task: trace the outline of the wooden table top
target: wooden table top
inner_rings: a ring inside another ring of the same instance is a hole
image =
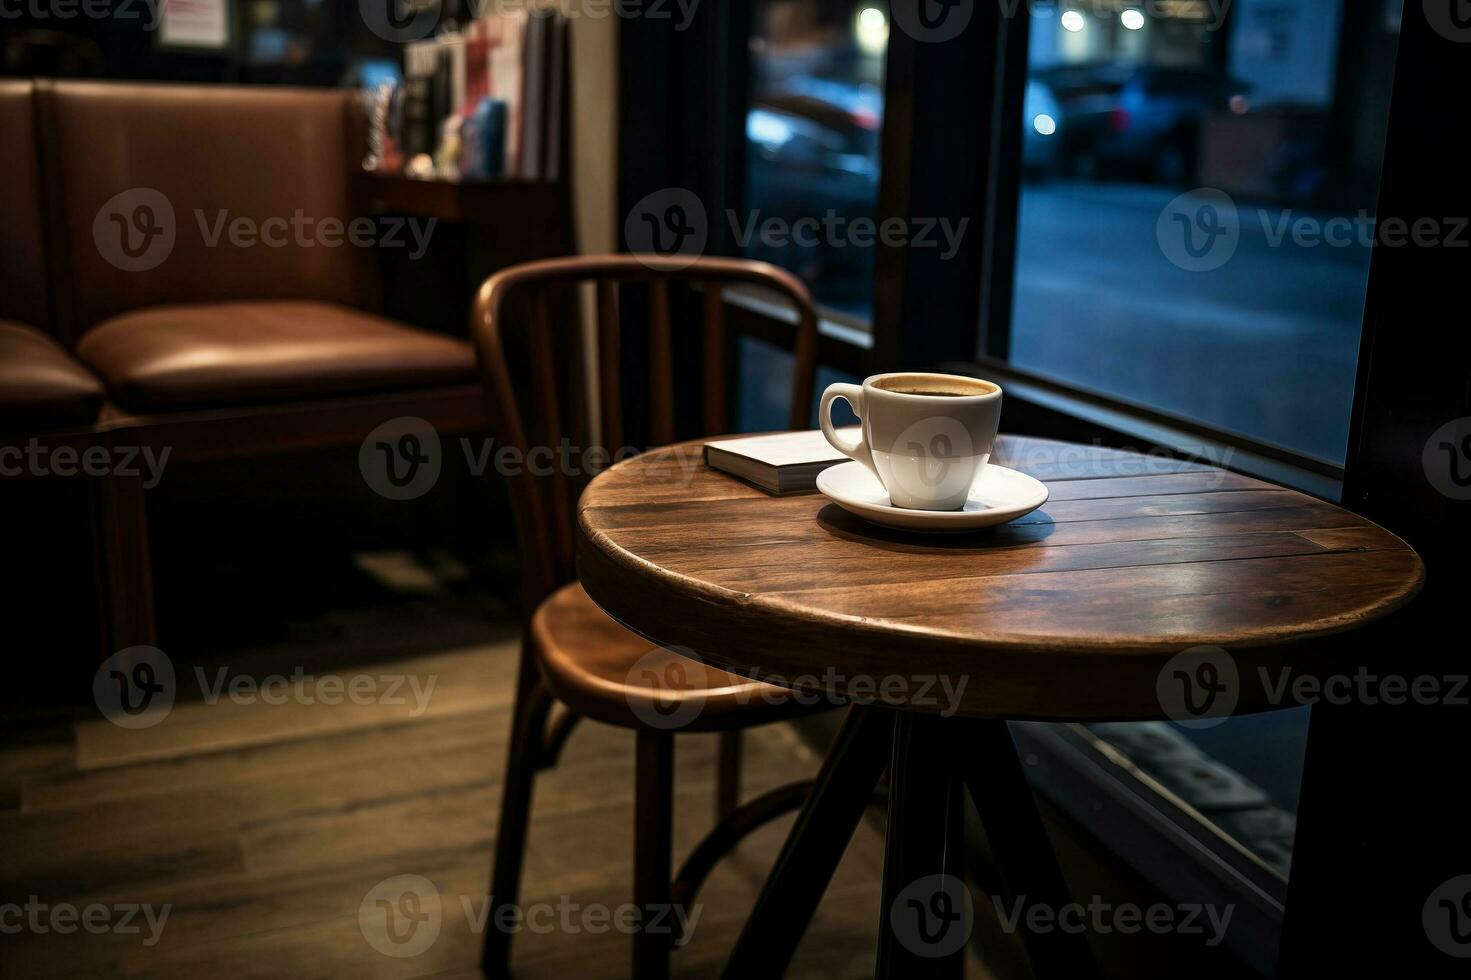
[[[1401,539],[1358,515],[1300,493],[1202,464],[1030,438],[1002,437],[993,460],[1046,482],[1051,499],[1017,522],[974,534],[937,536],[887,530],[853,517],[819,494],[776,498],[703,465],[702,440],[655,450],[612,467],[593,481],[579,500],[578,574],[591,597],[618,621],[661,644],[685,646],[712,664],[787,686],[816,687],[862,697],[893,675],[893,691],[915,691],[929,677],[964,685],[958,713],[991,717],[1094,720],[1166,716],[1156,685],[1173,657],[1201,646],[1224,647],[1239,678],[1239,710],[1273,707],[1259,681],[1282,670],[1318,670],[1334,662],[1333,636],[1369,623],[1408,602],[1424,581],[1422,561]]]

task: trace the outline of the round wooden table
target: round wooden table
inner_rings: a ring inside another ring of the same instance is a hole
[[[705,663],[853,705],[731,959],[728,976],[776,976],[784,969],[882,773],[889,769],[889,806],[878,975],[957,977],[963,955],[957,897],[961,787],[968,788],[991,837],[1007,896],[1060,909],[1067,894],[1007,731],[1006,719],[1105,720],[1173,717],[1179,720],[1287,706],[1268,678],[1347,667],[1338,637],[1409,602],[1424,580],[1421,560],[1399,537],[1339,507],[1241,475],[1191,462],[1029,438],[1002,437],[992,461],[1029,473],[1050,487],[1045,506],[1009,525],[970,535],[933,536],[883,529],[853,517],[818,494],[775,498],[703,465],[702,440],[659,449],[618,464],[593,480],[579,501],[578,571],[587,593],[616,620],[661,645],[684,648]],[[1023,931],[1037,973],[1078,978],[1092,972],[1083,938],[1059,931],[1041,937]]]

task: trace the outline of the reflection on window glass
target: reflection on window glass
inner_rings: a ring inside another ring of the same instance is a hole
[[[880,139],[883,110],[883,68],[889,28],[887,4],[868,2],[822,2],[818,0],[770,0],[759,5],[752,41],[752,89],[747,118],[747,211],[733,219],[737,244],[744,255],[781,265],[803,278],[821,305],[867,318],[870,312],[874,248],[854,246],[853,222],[874,220],[878,190]]]
[[[1344,458],[1400,7],[1399,0],[1347,4],[1342,0],[1234,0],[1230,4],[1084,1],[1033,7],[1011,357],[1017,367],[1337,462]]]

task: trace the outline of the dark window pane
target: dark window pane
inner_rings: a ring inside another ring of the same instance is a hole
[[[1200,3],[1034,7],[1030,63],[1011,354],[1014,364],[1049,377],[1338,462],[1344,459],[1397,32],[1398,0],[1348,5],[1339,0],[1238,0],[1228,5]]]
[[[820,305],[869,319],[874,249],[853,244],[849,230],[856,219],[875,219],[883,106],[883,71],[889,24],[886,3],[806,0],[773,0],[759,4],[756,30],[751,41],[752,87],[747,119],[747,213],[734,216],[738,245],[744,255],[781,265],[805,279]]]

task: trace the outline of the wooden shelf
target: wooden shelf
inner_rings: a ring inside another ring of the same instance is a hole
[[[462,223],[544,221],[551,215],[563,215],[568,192],[564,182],[515,179],[491,181],[457,181],[365,172],[358,172],[354,178],[360,199],[373,211],[421,216]]]

